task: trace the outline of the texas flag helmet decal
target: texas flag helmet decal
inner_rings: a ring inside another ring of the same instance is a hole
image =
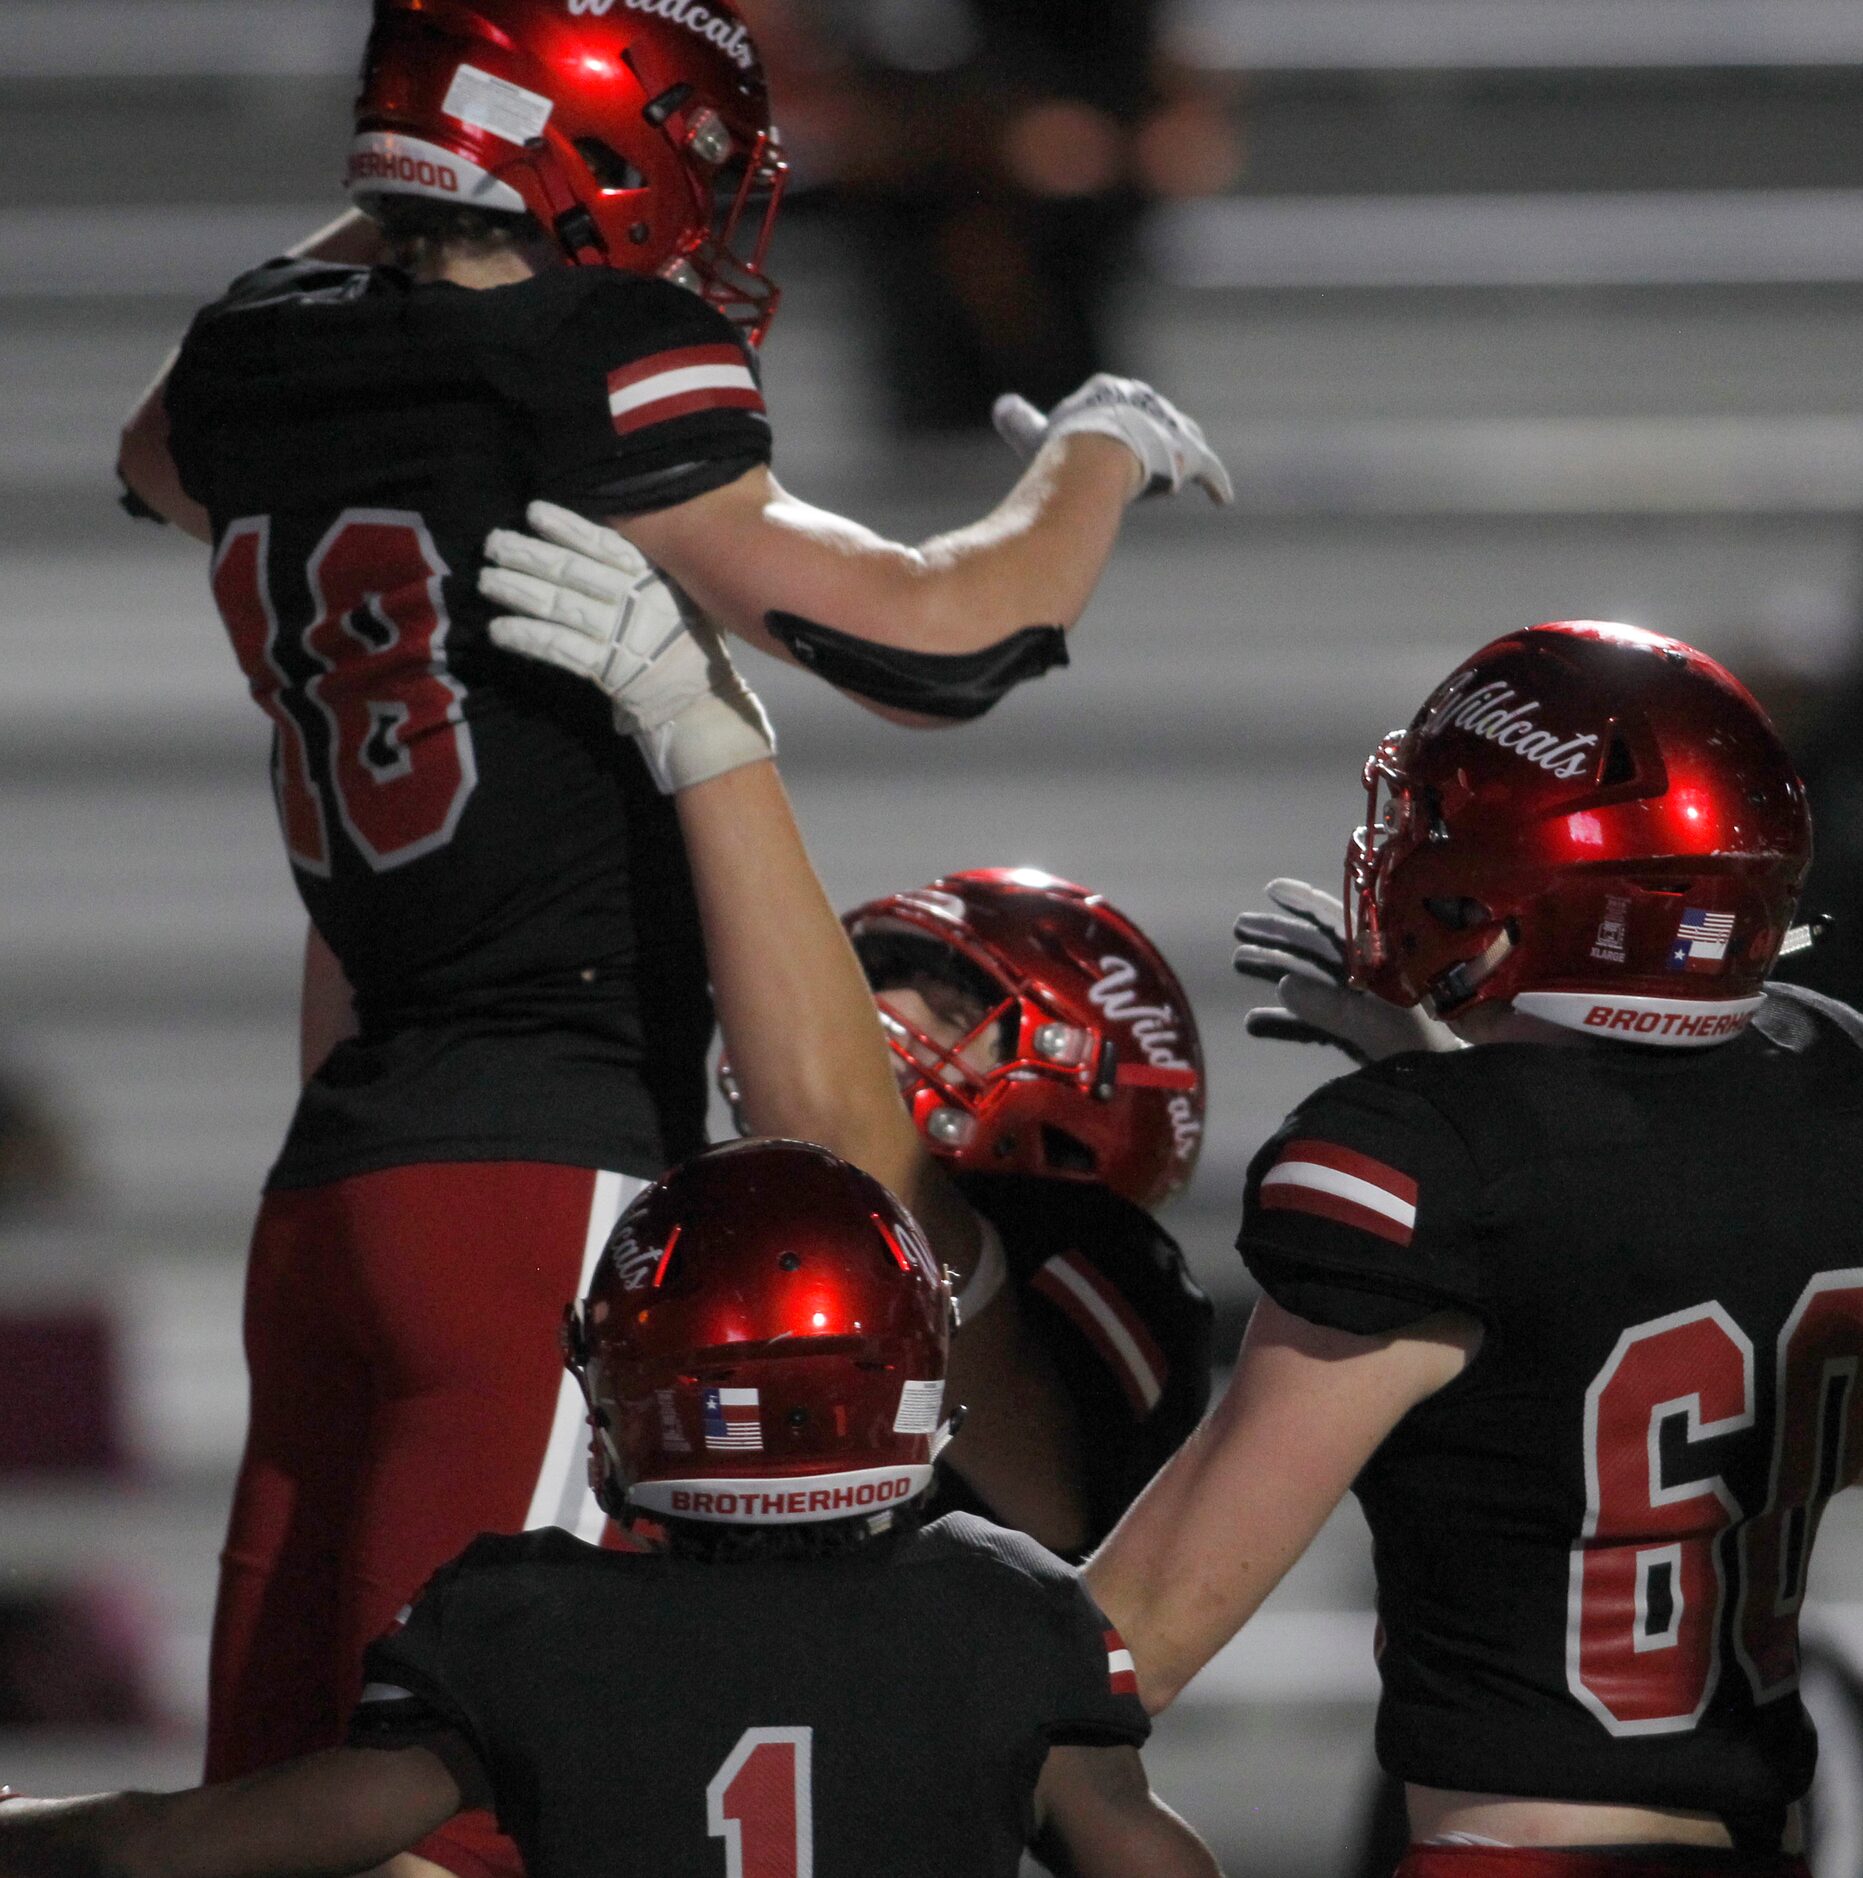
[[[702,1420],[706,1451],[761,1452],[763,1448],[760,1414],[759,1391],[754,1387],[707,1387],[702,1392]]]
[[[1725,968],[1727,950],[1736,921],[1732,912],[1715,912],[1690,907],[1685,910],[1667,961],[1669,970],[1716,973]]]

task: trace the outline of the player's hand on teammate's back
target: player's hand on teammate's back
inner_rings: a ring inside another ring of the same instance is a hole
[[[1346,969],[1344,907],[1335,896],[1301,881],[1283,878],[1268,883],[1267,894],[1277,911],[1244,911],[1235,921],[1235,970],[1275,985],[1281,1003],[1252,1009],[1244,1020],[1249,1034],[1279,1040],[1335,1045],[1362,1065],[1407,1051],[1440,1051],[1462,1047],[1452,1031],[1419,1007],[1403,1007],[1348,985]]]
[[[1233,485],[1225,466],[1206,441],[1202,428],[1144,382],[1098,373],[1045,415],[1017,393],[998,398],[992,414],[999,433],[1024,458],[1032,457],[1044,444],[1072,434],[1091,433],[1109,436],[1125,444],[1138,458],[1146,475],[1141,494],[1179,493],[1187,481],[1199,484],[1219,505],[1233,502]]]
[[[738,675],[717,631],[633,545],[615,532],[550,503],[534,502],[526,518],[542,538],[500,529],[488,536],[479,585],[486,598],[513,611],[490,622],[490,637],[506,651],[542,660],[596,684],[612,701],[617,728],[634,737],[662,793],[670,793],[774,754],[774,734],[758,700]]]

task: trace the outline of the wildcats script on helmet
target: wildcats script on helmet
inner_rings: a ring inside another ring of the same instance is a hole
[[[620,0],[625,10],[656,16],[683,27],[714,44],[742,70],[751,70],[757,59],[745,25],[688,0]],[[606,17],[615,6],[617,0],[566,0],[571,15]]]
[[[1540,700],[1524,698],[1502,680],[1491,680],[1469,692],[1474,673],[1466,672],[1457,676],[1430,710],[1420,734],[1433,738],[1453,726],[1501,746],[1560,779],[1575,780],[1585,775],[1593,764],[1591,752],[1599,742],[1597,732],[1563,739],[1534,721],[1542,708]]]

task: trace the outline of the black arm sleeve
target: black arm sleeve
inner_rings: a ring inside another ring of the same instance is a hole
[[[774,610],[765,617],[770,630],[801,664],[839,688],[882,705],[954,721],[968,721],[982,716],[1018,685],[1069,663],[1064,632],[1056,626],[1030,626],[972,654],[930,654],[888,646]]]

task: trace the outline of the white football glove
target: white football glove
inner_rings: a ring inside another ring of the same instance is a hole
[[[1045,442],[1086,431],[1110,436],[1125,444],[1138,457],[1146,476],[1140,494],[1178,493],[1187,481],[1198,483],[1219,505],[1233,502],[1233,487],[1226,468],[1207,443],[1202,428],[1144,382],[1098,373],[1045,415],[1019,394],[1008,394],[995,401],[992,418],[1000,434],[1023,458],[1031,458]]]
[[[490,622],[490,637],[505,650],[545,661],[597,685],[612,701],[617,729],[633,735],[661,792],[670,793],[773,755],[776,739],[759,701],[739,677],[715,627],[621,535],[548,502],[533,502],[526,519],[542,538],[498,529],[487,538],[479,591],[511,612]]]
[[[1418,1007],[1402,1007],[1346,983],[1344,907],[1335,896],[1294,879],[1275,879],[1266,890],[1279,912],[1244,912],[1236,919],[1234,966],[1239,973],[1275,983],[1281,1004],[1251,1009],[1243,1023],[1249,1034],[1275,1039],[1336,1045],[1361,1065],[1407,1051],[1441,1051],[1464,1047],[1451,1029]]]

